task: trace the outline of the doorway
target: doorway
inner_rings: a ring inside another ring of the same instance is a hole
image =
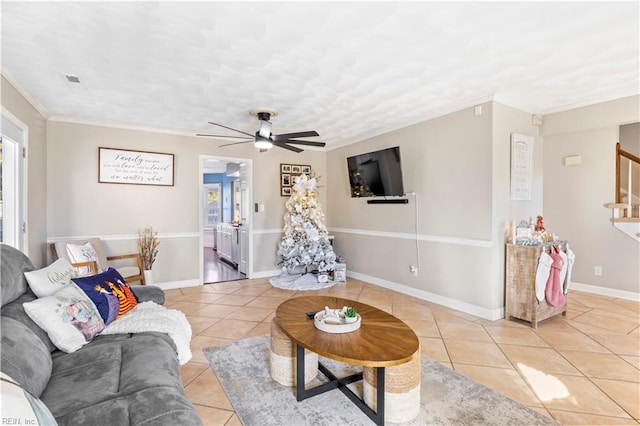
[[[202,259],[201,264],[201,281],[205,284],[249,278],[252,272],[251,256],[253,243],[251,231],[252,227],[250,209],[251,195],[252,163],[250,159],[222,157],[200,155],[200,164],[201,199],[200,206],[201,215],[200,226]]]
[[[28,254],[27,246],[26,213],[26,153],[27,129],[25,125],[3,108],[2,112],[1,123],[2,134],[0,134],[0,242],[10,245]]]

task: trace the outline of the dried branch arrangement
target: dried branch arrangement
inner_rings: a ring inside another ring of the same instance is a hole
[[[151,270],[154,262],[155,262],[158,251],[159,240],[158,239],[158,233],[153,231],[153,227],[149,227],[139,231],[138,247],[144,270]]]

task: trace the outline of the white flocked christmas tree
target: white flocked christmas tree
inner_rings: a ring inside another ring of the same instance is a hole
[[[279,245],[277,253],[283,266],[283,271],[291,274],[297,272],[296,269],[304,269],[304,273],[316,269],[321,272],[335,270],[336,256],[331,245],[325,223],[325,218],[320,203],[316,200],[317,190],[316,178],[309,178],[305,173],[294,178],[291,197],[287,200],[284,221],[283,237]]]

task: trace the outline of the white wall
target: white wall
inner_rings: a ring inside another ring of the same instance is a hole
[[[570,241],[571,248],[577,255],[572,279],[576,282],[612,290],[613,296],[618,291],[640,293],[640,244],[614,227],[610,223],[611,212],[602,205],[613,201],[615,194],[615,145],[618,140],[619,125],[637,122],[640,117],[640,95],[617,100],[548,115],[543,118],[544,158],[544,195],[545,225]],[[575,166],[563,166],[563,158],[570,155],[581,155],[583,164]],[[603,266],[603,276],[594,276],[594,266]]]
[[[328,152],[327,167],[331,177],[331,187],[338,191],[329,200],[329,224],[336,236],[337,253],[345,257],[351,273],[455,308],[489,318],[499,318],[504,304],[504,254],[505,232],[509,223],[542,214],[542,144],[530,114],[491,101],[482,105],[482,114],[476,117],[472,107],[345,147]],[[418,277],[411,277],[408,265],[417,263],[415,241],[415,199],[411,196],[409,205],[367,205],[364,200],[350,198],[346,162],[347,156],[396,145],[400,145],[406,192],[417,192],[420,263],[421,269]],[[534,150],[533,195],[530,201],[510,201],[510,143],[512,133],[519,133],[535,137]]]
[[[473,108],[469,108],[328,152],[327,165],[330,186],[333,190],[328,202],[327,216],[330,229],[336,236],[335,245],[337,253],[345,258],[350,272],[387,286],[394,286],[419,295],[446,303],[456,303],[485,316],[500,308],[499,301],[494,300],[494,288],[500,288],[502,284],[494,282],[493,263],[492,174],[492,103],[485,103],[481,116],[475,116]],[[399,145],[404,175],[405,192],[417,192],[418,215],[416,219],[416,201],[411,195],[409,204],[391,205],[368,205],[365,200],[350,197],[346,160],[348,156]],[[419,232],[420,270],[416,278],[409,273],[409,266],[418,264],[415,242],[415,225],[417,219]]]
[[[493,175],[492,189],[493,203],[492,223],[493,233],[492,302],[492,306],[504,306],[505,272],[505,243],[508,239],[509,228],[511,223],[523,220],[535,219],[537,215],[544,215],[543,208],[543,148],[538,127],[532,124],[532,114],[498,103],[493,103],[493,157],[492,161]],[[532,195],[530,200],[511,200],[511,133],[515,133],[534,137],[532,183]]]
[[[207,155],[253,159],[253,202],[265,204],[265,212],[254,213],[251,207],[254,232],[254,271],[255,275],[276,270],[276,245],[280,237],[285,198],[280,196],[279,173],[280,163],[310,164],[317,173],[323,175],[325,168],[325,152],[308,151],[298,154],[276,148],[261,154],[249,144],[243,146],[218,148],[221,142],[212,139],[49,120],[47,149],[48,237],[50,241],[88,236],[98,236],[104,238],[110,253],[136,251],[137,230],[151,225],[160,235],[159,255],[153,269],[156,283],[197,280],[200,275],[199,266],[201,253],[199,234],[200,218],[199,205],[201,176],[199,172],[200,154]],[[175,154],[175,185],[171,187],[98,183],[98,147],[119,148]]]

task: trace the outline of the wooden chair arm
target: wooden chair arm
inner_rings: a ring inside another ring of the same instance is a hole
[[[142,261],[141,257],[139,253],[132,253],[130,254],[119,255],[111,256],[107,256],[107,260],[109,261],[127,259],[135,259],[138,268],[140,272],[140,274],[136,276],[132,277],[126,277],[129,282],[140,281],[141,285],[146,285],[144,278]]]
[[[86,261],[82,262],[79,262],[70,264],[75,268],[85,267],[89,267],[89,268],[91,275],[94,275],[98,273],[97,262],[95,261]]]
[[[131,258],[140,258],[140,255],[137,253],[131,253],[133,254],[128,254],[112,256],[107,256],[107,260],[109,261],[114,260],[126,259]]]

